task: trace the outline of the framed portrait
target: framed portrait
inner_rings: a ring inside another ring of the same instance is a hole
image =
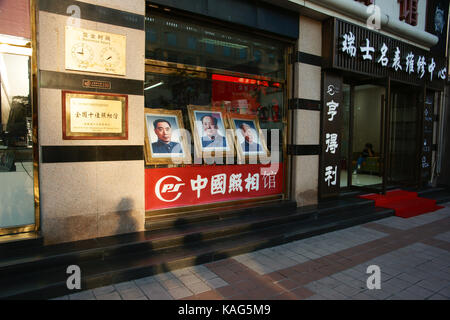
[[[188,143],[182,120],[182,110],[151,109],[146,107],[145,112],[145,156],[147,165],[158,164],[187,164],[191,163],[190,143]]]
[[[247,159],[251,156],[257,156],[267,158],[271,156],[267,146],[264,135],[262,133],[257,116],[253,115],[229,114],[229,120],[232,128],[235,133],[236,139],[236,148],[239,160]]]
[[[226,114],[222,108],[211,108],[208,106],[199,106],[189,105],[188,109],[194,143],[195,150],[197,157],[215,157],[220,154],[227,157],[234,156],[234,149],[233,136],[231,132],[226,130],[229,129],[228,120]]]

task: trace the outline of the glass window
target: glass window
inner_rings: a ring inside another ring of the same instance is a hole
[[[221,108],[229,114],[254,115],[258,118],[260,127],[267,130],[267,147],[271,150],[271,130],[278,130],[279,136],[278,150],[282,150],[283,128],[284,85],[278,82],[266,81],[249,78],[198,72],[190,73],[182,69],[165,68],[163,73],[157,73],[158,69],[148,65],[145,80],[145,107],[150,108],[174,110],[182,110],[184,127],[190,129],[187,106],[191,105],[217,107]],[[282,161],[282,154],[278,160]]]
[[[156,60],[195,65],[210,68],[222,69],[250,74],[256,74],[272,78],[285,79],[284,56],[285,46],[279,41],[270,41],[211,27],[202,26],[183,19],[168,17],[157,14],[153,14],[146,17],[146,32],[147,36],[146,51],[146,58]]]
[[[34,204],[33,171],[32,132],[32,113],[30,89],[30,56],[0,52],[0,76],[1,92],[0,115],[0,199],[1,206],[0,213],[0,228],[16,227],[35,223]]]

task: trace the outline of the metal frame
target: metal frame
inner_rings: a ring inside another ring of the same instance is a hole
[[[38,21],[37,0],[30,0],[29,3],[30,7],[31,39],[32,50],[30,74],[31,103],[32,107],[33,153],[33,179],[34,201],[34,209],[35,223],[33,224],[20,226],[16,227],[0,228],[0,236],[11,235],[29,232],[38,232],[40,229],[40,198],[39,175],[39,151],[38,128],[38,79],[37,56],[37,27]]]

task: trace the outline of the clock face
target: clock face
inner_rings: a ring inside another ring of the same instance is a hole
[[[80,65],[83,65],[87,67],[92,61],[93,57],[93,52],[92,48],[88,45],[84,43],[78,43],[73,46],[71,52],[72,50],[72,55]]]
[[[115,49],[111,47],[107,47],[102,50],[100,54],[100,58],[105,67],[110,68],[116,67],[119,64],[120,60],[120,56],[116,49]]]

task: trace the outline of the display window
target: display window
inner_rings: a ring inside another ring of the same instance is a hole
[[[144,87],[146,124],[146,210],[148,214],[161,210],[179,208],[190,210],[192,206],[218,204],[231,201],[262,200],[269,198],[283,198],[285,190],[285,161],[287,124],[286,117],[287,74],[286,59],[290,44],[262,37],[235,33],[228,28],[213,27],[207,24],[195,24],[190,21],[152,13],[146,17],[146,70]]]
[[[31,60],[31,54],[30,41],[24,38],[5,35],[0,35],[0,148],[0,235],[33,230],[36,222],[34,199],[33,135],[33,114],[31,90],[31,74],[30,70]]]

